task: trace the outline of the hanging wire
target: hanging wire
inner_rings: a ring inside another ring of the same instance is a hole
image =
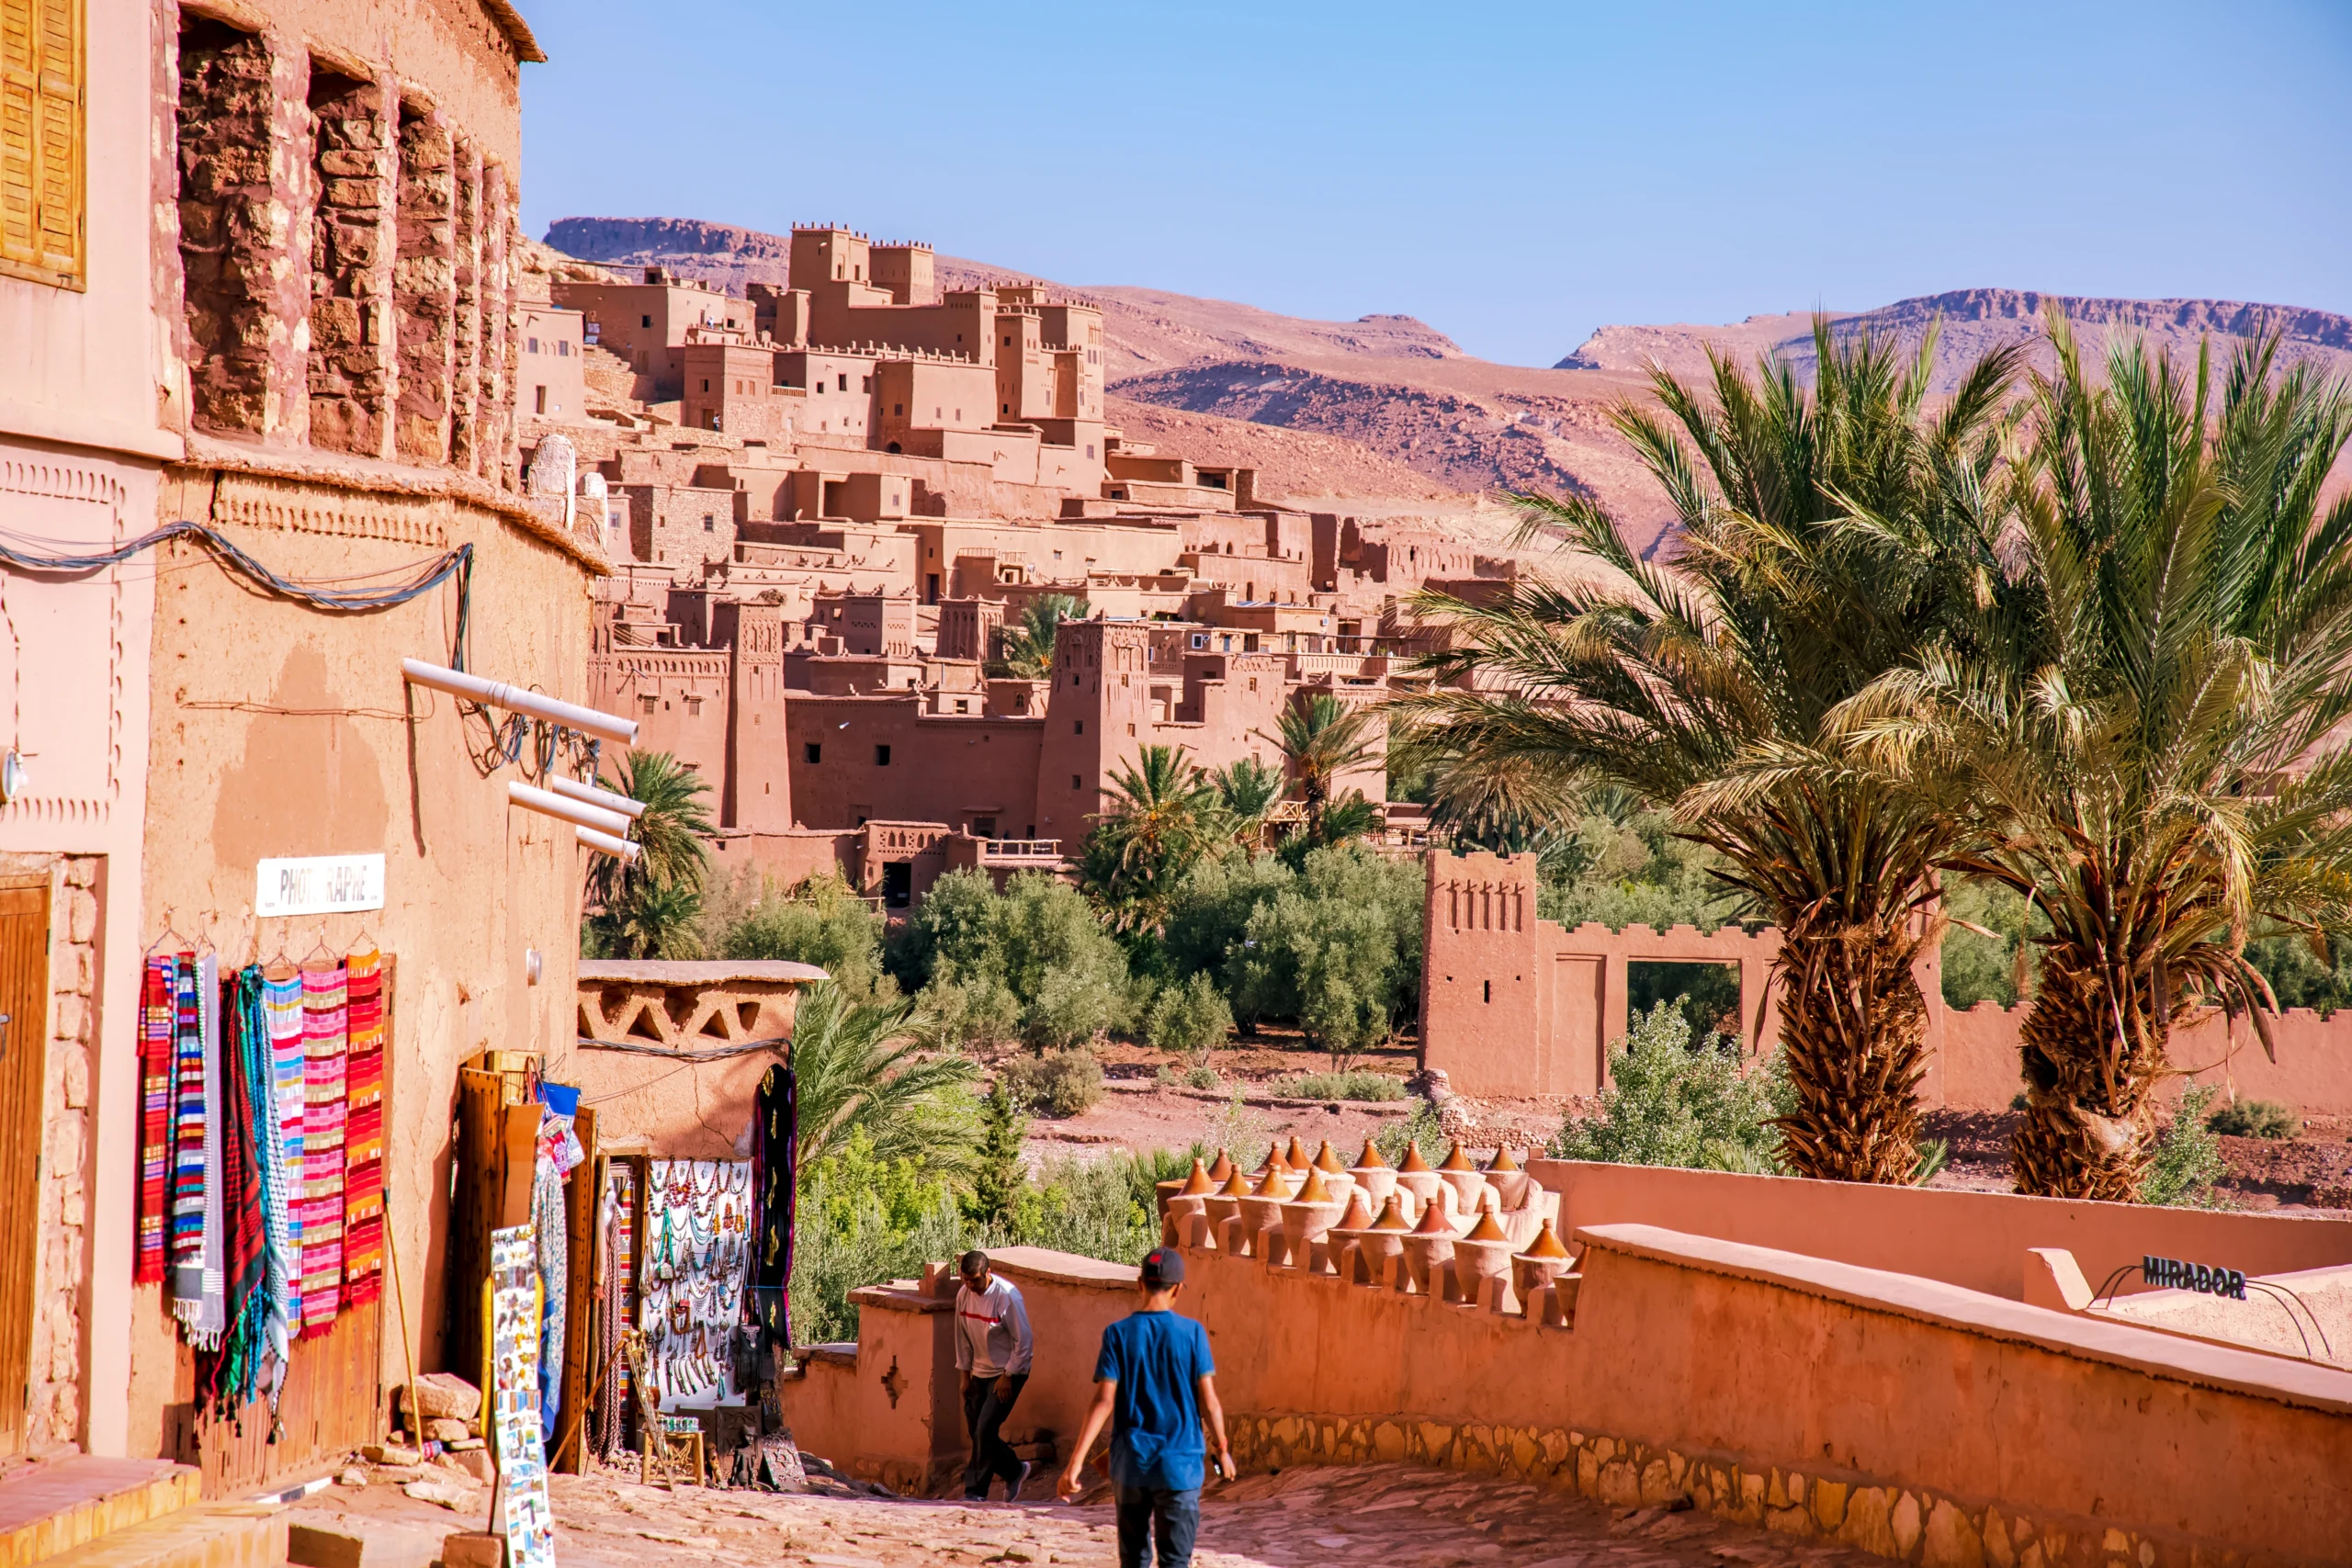
[[[470,566],[474,547],[465,544],[416,565],[404,581],[373,588],[332,588],[281,576],[243,550],[215,528],[203,524],[184,520],[168,524],[102,551],[51,554],[28,547],[20,536],[0,533],[0,561],[27,572],[76,574],[102,570],[180,537],[195,538],[209,547],[228,567],[267,592],[322,610],[339,613],[365,613],[391,608],[413,600]],[[461,638],[464,619],[461,604]]]

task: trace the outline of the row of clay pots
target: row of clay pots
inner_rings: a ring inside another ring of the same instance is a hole
[[[1512,1313],[1521,1310],[1522,1297],[1550,1299],[1572,1259],[1555,1232],[1559,1197],[1536,1186],[1503,1153],[1497,1163],[1521,1180],[1483,1185],[1488,1174],[1470,1167],[1457,1146],[1435,1171],[1411,1154],[1401,1169],[1387,1167],[1368,1142],[1363,1164],[1335,1171],[1328,1145],[1295,1186],[1279,1155],[1271,1156],[1257,1183],[1238,1172],[1220,1150],[1218,1164],[1227,1173],[1221,1188],[1198,1160],[1185,1181],[1163,1185],[1164,1239],[1399,1290]],[[1497,1212],[1507,1195],[1521,1200],[1506,1213]]]

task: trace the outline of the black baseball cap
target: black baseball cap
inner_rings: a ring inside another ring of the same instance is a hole
[[[1151,1285],[1170,1285],[1180,1283],[1184,1280],[1184,1265],[1182,1254],[1172,1248],[1158,1247],[1147,1254],[1141,1263],[1141,1277],[1144,1283]]]

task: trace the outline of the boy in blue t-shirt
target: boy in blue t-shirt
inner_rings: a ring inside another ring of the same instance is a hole
[[[1183,1280],[1183,1259],[1174,1249],[1156,1248],[1142,1260],[1138,1310],[1104,1329],[1095,1374],[1097,1392],[1057,1490],[1067,1500],[1081,1492],[1080,1466],[1106,1422],[1115,1416],[1111,1456],[1121,1568],[1151,1568],[1155,1534],[1159,1568],[1189,1568],[1199,1519],[1199,1493],[1204,1482],[1204,1415],[1216,1438],[1218,1472],[1228,1481],[1237,1474],[1214,1384],[1214,1366],[1206,1333],[1199,1323],[1171,1311]]]

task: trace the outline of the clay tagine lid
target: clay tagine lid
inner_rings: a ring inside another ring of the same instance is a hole
[[[1456,1233],[1445,1215],[1441,1202],[1432,1200],[1424,1209],[1420,1221],[1413,1229],[1411,1234],[1421,1235],[1453,1237]]]
[[[1342,1164],[1329,1142],[1325,1140],[1321,1144],[1312,1162],[1315,1167],[1328,1174],[1342,1174],[1347,1168]]]
[[[1208,1194],[1215,1190],[1215,1185],[1200,1160],[1196,1156],[1192,1163],[1191,1171],[1180,1191],[1180,1195],[1193,1196]]]
[[[1362,1154],[1354,1168],[1370,1169],[1386,1168],[1385,1162],[1381,1154],[1375,1137],[1367,1134]]]
[[[1223,1187],[1219,1189],[1217,1195],[1235,1198],[1250,1196],[1254,1190],[1247,1175],[1235,1167],[1230,1172]]]
[[[1371,1216],[1362,1188],[1351,1190],[1347,1206],[1336,1228],[1342,1230],[1362,1230],[1370,1227]]]
[[[1332,1201],[1331,1194],[1324,1179],[1324,1170],[1311,1164],[1307,1168],[1305,1180],[1292,1201],[1303,1203],[1325,1203]]]
[[[1506,1242],[1508,1235],[1497,1224],[1492,1211],[1481,1209],[1477,1224],[1461,1240],[1476,1243]]]
[[[1216,1152],[1216,1157],[1208,1168],[1207,1175],[1212,1181],[1220,1184],[1225,1183],[1234,1172],[1235,1167],[1225,1147],[1220,1146]]]
[[[1283,1154],[1284,1164],[1290,1170],[1298,1171],[1305,1170],[1311,1162],[1301,1140],[1294,1134]]]
[[[1468,1158],[1460,1142],[1456,1140],[1453,1144],[1447,1157],[1436,1168],[1442,1171],[1473,1171],[1476,1168]]]
[[[1261,1179],[1268,1174],[1286,1168],[1281,1147],[1277,1145],[1270,1147],[1264,1161],[1258,1168],[1256,1174]]]
[[[1405,1231],[1409,1229],[1401,1212],[1399,1193],[1392,1191],[1385,1200],[1382,1213],[1367,1228],[1383,1231]]]
[[[1254,1195],[1282,1201],[1289,1201],[1292,1195],[1285,1171],[1279,1168],[1267,1172],[1263,1181],[1256,1190]]]
[[[1408,1140],[1406,1153],[1396,1168],[1400,1173],[1414,1173],[1428,1172],[1431,1168],[1421,1155],[1417,1143]]]
[[[1487,1168],[1487,1172],[1520,1172],[1523,1168],[1513,1157],[1508,1145],[1498,1145],[1496,1156]]]
[[[1543,1222],[1538,1236],[1521,1256],[1536,1258],[1566,1260],[1572,1256],[1558,1238],[1550,1221]]]

